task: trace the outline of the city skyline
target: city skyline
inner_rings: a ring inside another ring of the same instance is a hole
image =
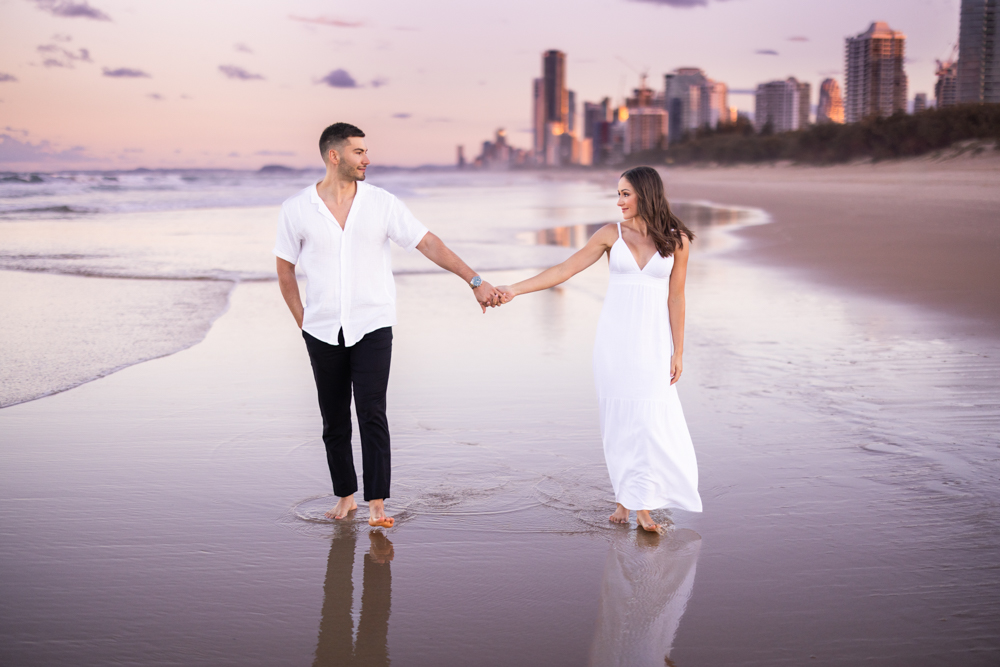
[[[456,145],[476,146],[497,127],[506,127],[512,146],[531,147],[530,78],[538,76],[538,55],[553,48],[567,53],[568,88],[576,92],[576,111],[607,96],[618,103],[636,87],[643,70],[653,83],[680,67],[696,67],[729,86],[729,105],[752,112],[755,87],[762,82],[795,77],[816,89],[830,75],[843,83],[843,40],[879,19],[906,34],[910,98],[917,91],[933,96],[937,60],[950,59],[958,34],[960,0],[925,0],[915,12],[913,2],[848,0],[834,7],[788,0],[706,0],[701,6],[679,7],[683,2],[585,1],[574,7],[573,28],[564,27],[564,5],[553,2],[511,2],[492,17],[455,2],[430,3],[437,12],[391,0],[376,9],[301,0],[247,6],[228,1],[205,7],[188,0],[166,5],[133,5],[123,0],[47,2],[8,0],[0,6],[3,22],[17,27],[0,46],[0,169],[207,167],[255,168],[270,161],[297,166],[318,166],[315,137],[326,123],[347,118],[363,124],[376,165],[453,164]],[[59,15],[59,7],[82,8],[73,16]]]

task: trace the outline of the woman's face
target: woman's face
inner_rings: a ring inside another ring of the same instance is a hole
[[[618,187],[618,201],[617,203],[621,210],[623,219],[628,220],[634,218],[638,213],[638,199],[634,189],[629,181],[623,177],[619,180]]]

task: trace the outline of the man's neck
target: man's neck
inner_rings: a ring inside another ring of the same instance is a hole
[[[324,179],[317,184],[317,190],[321,197],[326,200],[331,199],[339,204],[354,197],[357,191],[357,180],[353,179],[345,179],[341,177],[332,169],[328,169]]]

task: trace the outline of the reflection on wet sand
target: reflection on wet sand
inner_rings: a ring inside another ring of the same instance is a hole
[[[685,224],[694,229],[709,227],[752,224],[761,221],[765,214],[754,209],[685,202],[671,203],[671,209]],[[607,222],[561,226],[520,233],[517,240],[525,245],[550,245],[573,248],[582,248],[594,233],[608,223]]]
[[[591,647],[589,664],[594,667],[672,664],[669,659],[676,633],[692,590],[702,537],[690,529],[678,529],[662,537],[634,530],[620,531],[611,545],[604,570],[597,627]]]
[[[314,667],[343,666],[351,665],[363,667],[389,665],[387,634],[391,603],[391,575],[390,562],[394,556],[392,542],[380,531],[369,532],[370,548],[364,557],[361,609],[356,639],[354,633],[352,610],[353,598],[353,573],[357,536],[353,530],[346,535],[335,535],[331,542],[324,588],[324,597]]]

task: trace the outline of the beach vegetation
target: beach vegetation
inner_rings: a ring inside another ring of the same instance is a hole
[[[710,163],[726,164],[770,162],[784,160],[809,164],[832,164],[864,159],[879,160],[919,156],[948,148],[958,143],[971,140],[1000,142],[1000,104],[969,104],[937,109],[929,109],[916,114],[898,113],[889,117],[872,117],[857,123],[841,124],[830,123],[814,125],[802,130],[775,134],[765,130],[757,134],[748,119],[740,116],[735,123],[721,124],[715,128],[704,127],[686,134],[681,141],[672,144],[665,150],[639,156],[648,163],[655,162],[675,164]]]

